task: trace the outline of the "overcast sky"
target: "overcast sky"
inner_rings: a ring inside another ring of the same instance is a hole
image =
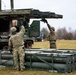
[[[68,30],[70,26],[72,29],[72,30],[76,30],[76,7],[75,9],[76,5],[76,0],[14,0],[15,5],[14,6],[15,9],[25,9],[30,8],[39,9],[41,11],[45,11],[56,12],[54,13],[63,15],[63,19],[48,19],[48,21],[50,25],[55,27],[56,29],[66,27]],[[10,9],[10,0],[2,0],[2,9]],[[41,23],[41,28],[46,27],[47,27],[47,25],[43,23]]]

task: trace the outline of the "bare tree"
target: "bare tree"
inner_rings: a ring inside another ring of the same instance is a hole
[[[64,28],[58,29],[57,32],[57,38],[60,39],[67,39],[67,33],[68,33],[65,27]]]
[[[65,27],[64,28],[58,29],[57,32],[57,38],[59,39],[72,40],[73,38],[73,34],[71,30],[69,30],[69,33]],[[70,29],[71,29],[71,28],[70,27]]]
[[[76,40],[76,29],[73,34],[73,39]]]

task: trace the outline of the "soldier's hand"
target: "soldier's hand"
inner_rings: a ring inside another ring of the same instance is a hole
[[[41,19],[41,21],[45,22],[43,23],[48,23],[46,19],[44,18]]]

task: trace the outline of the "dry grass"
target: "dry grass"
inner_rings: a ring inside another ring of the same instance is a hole
[[[14,69],[6,68],[0,68],[0,75],[76,75],[76,71],[69,73],[55,73],[44,71],[33,71],[29,70],[21,71],[15,71]],[[63,49],[61,48],[66,49],[76,49],[76,40],[68,41],[70,40],[64,41],[66,40],[57,40],[57,48],[59,48]],[[33,48],[49,48],[49,42],[48,41],[44,41],[42,42],[35,42],[33,46]]]
[[[76,49],[76,40],[58,40],[57,43],[57,48],[66,49]]]
[[[49,48],[49,41],[45,41],[41,42],[36,42],[33,44],[33,48]]]
[[[56,45],[57,43],[57,48],[60,49],[76,49],[76,40],[57,40]],[[49,41],[45,41],[41,42],[35,42],[33,46],[33,48],[49,48]]]
[[[76,71],[69,73],[56,73],[44,71],[33,71],[29,70],[21,71],[17,71],[13,69],[5,68],[0,68],[0,75],[76,75]]]

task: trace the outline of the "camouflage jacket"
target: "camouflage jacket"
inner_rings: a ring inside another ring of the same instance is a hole
[[[8,42],[9,48],[10,50],[12,46],[14,49],[14,47],[18,47],[24,45],[24,40],[23,39],[25,31],[25,30],[24,26],[21,26],[21,30],[17,33],[15,35],[11,35],[11,37],[9,39],[9,44]]]
[[[48,23],[47,25],[50,31],[50,33],[48,37],[48,40],[56,40],[55,30],[53,26],[52,28]]]

